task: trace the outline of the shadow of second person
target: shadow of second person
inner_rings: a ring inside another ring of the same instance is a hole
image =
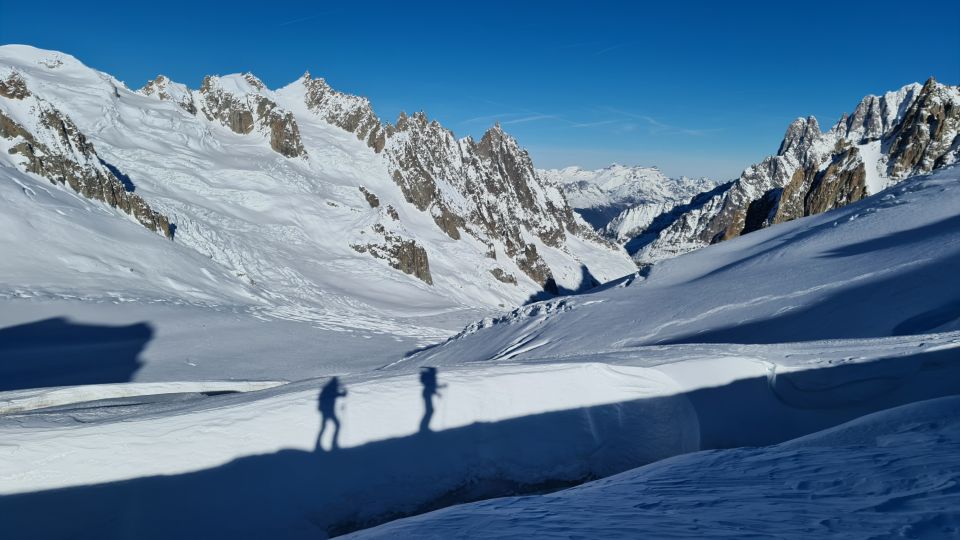
[[[144,322],[123,326],[111,326],[75,323],[65,318],[57,317],[0,329],[0,391],[48,387],[129,382],[142,366],[140,355],[154,335],[153,326]]]
[[[446,387],[446,385],[440,385],[437,381],[437,367],[422,367],[420,373],[420,381],[422,385],[422,396],[424,403],[424,413],[419,426],[419,432],[425,433],[430,431],[430,423],[435,412],[434,403],[434,397],[440,398],[440,394],[439,390]]]
[[[332,377],[323,387],[318,397],[318,408],[321,414],[321,427],[317,439],[315,448],[318,452],[324,450],[323,445],[323,438],[328,423],[333,423],[333,428],[332,441],[330,445],[330,450],[334,450],[339,448],[339,437],[341,426],[341,422],[337,414],[336,407],[336,403],[338,399],[346,396],[347,392],[340,383],[339,377]]]

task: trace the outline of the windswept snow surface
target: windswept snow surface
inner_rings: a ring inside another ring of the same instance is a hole
[[[907,405],[864,417],[826,431],[771,447],[722,450],[685,455],[549,495],[497,499],[449,508],[388,524],[347,536],[355,539],[548,538],[805,538],[875,539],[880,538],[954,538],[960,536],[960,399],[953,396]]]
[[[409,359],[425,366],[508,358],[512,360],[601,354],[658,345],[684,343],[731,343],[758,344],[848,338],[868,338],[960,330],[960,280],[955,279],[960,262],[960,169],[954,167],[910,179],[862,201],[827,213],[782,224],[655,265],[648,277],[630,277],[587,294],[519,308],[509,315],[476,323],[443,345]]]

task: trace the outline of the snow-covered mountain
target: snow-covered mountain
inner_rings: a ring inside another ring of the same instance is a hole
[[[716,183],[708,178],[669,178],[655,167],[613,165],[597,170],[586,170],[579,167],[539,170],[540,177],[561,186],[569,203],[584,219],[605,236],[620,242],[630,238],[649,225],[654,218],[680,204],[688,202],[691,197],[715,187]]]
[[[311,320],[334,326],[419,313],[436,313],[461,307],[486,308],[518,304],[541,290],[577,289],[586,277],[602,281],[630,273],[633,265],[623,250],[604,241],[575,216],[558,185],[537,177],[527,152],[496,125],[479,140],[461,139],[421,113],[400,116],[395,124],[382,124],[366,99],[336,92],[324,80],[305,75],[283,88],[272,91],[251,73],[208,77],[194,90],[161,75],[136,92],[109,75],[90,69],[68,54],[16,45],[0,46],[0,172],[3,177],[3,227],[2,295],[54,295],[82,292],[86,297],[144,299],[252,306],[270,316]],[[136,220],[155,235],[143,235],[128,222]]]
[[[777,153],[746,169],[737,180],[724,189],[700,198],[698,202],[648,228],[628,243],[628,249],[640,263],[653,262],[776,224],[839,207],[875,193],[910,176],[927,172],[955,162],[960,158],[960,87],[941,84],[932,78],[922,85],[915,83],[880,96],[866,96],[850,115],[845,114],[828,132],[822,132],[815,117],[798,118],[788,128]]]

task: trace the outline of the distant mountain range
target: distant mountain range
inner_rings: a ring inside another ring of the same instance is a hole
[[[645,229],[656,216],[688,201],[697,194],[712,189],[717,183],[707,178],[668,178],[657,167],[626,166],[614,164],[603,169],[587,170],[577,167],[571,167],[538,171],[542,178],[561,185],[569,203],[585,220],[606,236],[614,240],[625,241]]]

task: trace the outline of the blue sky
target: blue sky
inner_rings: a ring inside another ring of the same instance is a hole
[[[196,88],[203,75],[252,71],[273,88],[289,83],[307,69],[340,90],[368,96],[383,119],[394,120],[399,111],[423,110],[459,135],[481,135],[496,119],[530,151],[538,167],[603,166],[612,162],[660,166],[667,174],[732,178],[744,167],[776,151],[787,124],[797,116],[815,115],[827,127],[868,93],[880,93],[932,75],[942,82],[960,84],[960,13],[954,1],[927,0],[921,3],[765,2],[654,2],[503,2],[495,1],[415,3],[411,2],[178,2],[0,2],[0,41],[63,50],[137,88],[160,72]]]

